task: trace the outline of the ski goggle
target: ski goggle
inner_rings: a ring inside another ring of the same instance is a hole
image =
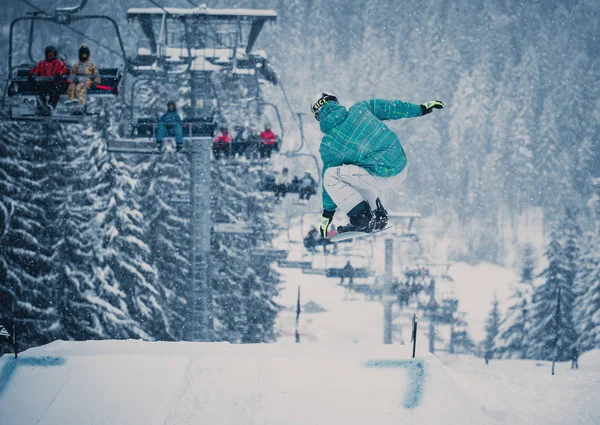
[[[321,96],[311,107],[311,111],[313,114],[316,120],[318,121],[320,120],[319,116],[319,112],[323,105],[329,101],[333,101],[338,102],[338,100],[336,96],[329,93],[323,92],[322,92]]]

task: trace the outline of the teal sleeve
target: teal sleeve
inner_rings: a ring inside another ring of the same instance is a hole
[[[366,103],[373,114],[378,118],[382,120],[395,120],[405,118],[417,117],[422,116],[422,109],[420,105],[410,103],[397,100],[392,101],[379,99],[372,99]]]

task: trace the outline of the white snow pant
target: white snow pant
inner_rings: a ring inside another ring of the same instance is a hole
[[[343,212],[347,213],[364,200],[367,201],[372,209],[376,209],[376,200],[378,196],[378,192],[385,189],[398,187],[405,179],[407,174],[407,166],[400,174],[390,177],[380,177],[372,175],[364,168],[354,165],[343,165],[341,166],[328,168],[325,173],[323,181],[324,187],[332,199]]]

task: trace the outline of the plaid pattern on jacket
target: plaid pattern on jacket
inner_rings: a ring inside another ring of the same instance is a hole
[[[421,106],[396,100],[392,101],[377,99],[356,103],[347,110],[336,102],[329,101],[319,110],[320,126],[321,130],[325,135],[322,140],[319,151],[323,162],[323,176],[328,168],[344,165],[355,165],[366,169],[370,174],[381,177],[390,177],[399,174],[407,166],[407,159],[398,136],[381,121],[422,116]],[[333,212],[337,207],[323,186],[323,208]]]

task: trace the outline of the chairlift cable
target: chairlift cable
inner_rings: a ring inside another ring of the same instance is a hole
[[[86,34],[71,27],[66,27],[66,28],[79,35],[85,39],[96,44],[97,45],[107,50],[112,53],[119,55],[119,56],[123,56],[123,53],[115,50],[97,41],[86,35]]]
[[[88,36],[84,33],[73,28],[69,26],[65,26],[65,28],[71,31],[89,41],[96,44],[96,45],[120,56],[123,56],[122,52],[119,52],[95,40]],[[33,4],[27,0],[20,0],[20,1],[42,13],[48,16],[48,13]]]
[[[285,100],[289,110],[292,115],[293,119],[297,122],[298,122],[298,120],[289,100],[286,93],[283,83],[280,80],[279,85],[281,89]]]
[[[48,14],[43,10],[26,0],[20,0],[24,3],[30,7],[46,15]]]

